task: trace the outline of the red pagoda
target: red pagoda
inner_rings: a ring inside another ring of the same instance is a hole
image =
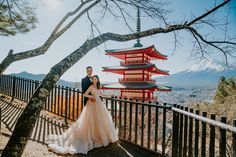
[[[123,75],[122,78],[120,78],[118,83],[108,84],[104,85],[103,88],[105,90],[120,90],[120,96],[123,98],[129,98],[142,100],[147,101],[157,99],[153,95],[154,91],[168,92],[172,91],[170,87],[157,85],[155,80],[152,79],[152,75],[169,75],[168,71],[161,70],[155,66],[156,65],[150,62],[153,60],[167,60],[167,56],[162,54],[155,49],[154,45],[147,47],[143,47],[141,43],[140,44],[140,39],[137,39],[137,43],[132,48],[122,49],[106,50],[106,55],[108,55],[122,60],[119,66],[103,67],[103,72],[109,72]],[[138,9],[137,32],[140,32],[140,14]]]

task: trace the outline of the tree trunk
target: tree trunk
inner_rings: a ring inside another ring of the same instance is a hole
[[[14,61],[13,50],[11,49],[6,57],[2,62],[0,65],[0,74],[2,74],[1,71],[5,71],[8,66]]]

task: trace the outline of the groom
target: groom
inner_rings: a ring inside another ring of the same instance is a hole
[[[92,83],[92,76],[93,70],[91,66],[88,66],[86,69],[87,76],[83,78],[81,82],[82,82],[82,93],[84,94]],[[86,97],[82,98],[84,99],[83,103],[84,101],[84,106],[85,106],[88,100],[88,98]]]

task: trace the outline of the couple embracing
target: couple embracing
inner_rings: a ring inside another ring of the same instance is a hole
[[[101,100],[100,96],[108,96],[103,94],[100,90],[100,81],[98,75],[92,75],[93,70],[91,66],[86,68],[87,76],[82,79],[82,90],[84,97],[84,104],[85,106],[81,114],[75,123],[74,123],[61,135],[48,135],[47,141],[49,149],[57,153],[64,154],[74,154],[78,153],[87,154],[88,151],[94,148],[110,145],[108,144],[118,141],[117,131],[114,126],[111,115]]]

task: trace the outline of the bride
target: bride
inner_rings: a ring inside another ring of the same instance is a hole
[[[95,74],[92,78],[93,84],[89,87],[84,96],[89,98],[80,116],[75,123],[71,126],[61,135],[49,135],[47,138],[47,142],[49,149],[57,153],[64,154],[70,153],[71,154],[79,153],[86,154],[90,150],[97,147],[106,146],[114,142],[118,141],[118,137],[117,132],[112,121],[112,118],[109,112],[101,100],[100,96],[105,96],[99,91],[100,85],[99,77]],[[91,95],[88,94],[91,93]]]

